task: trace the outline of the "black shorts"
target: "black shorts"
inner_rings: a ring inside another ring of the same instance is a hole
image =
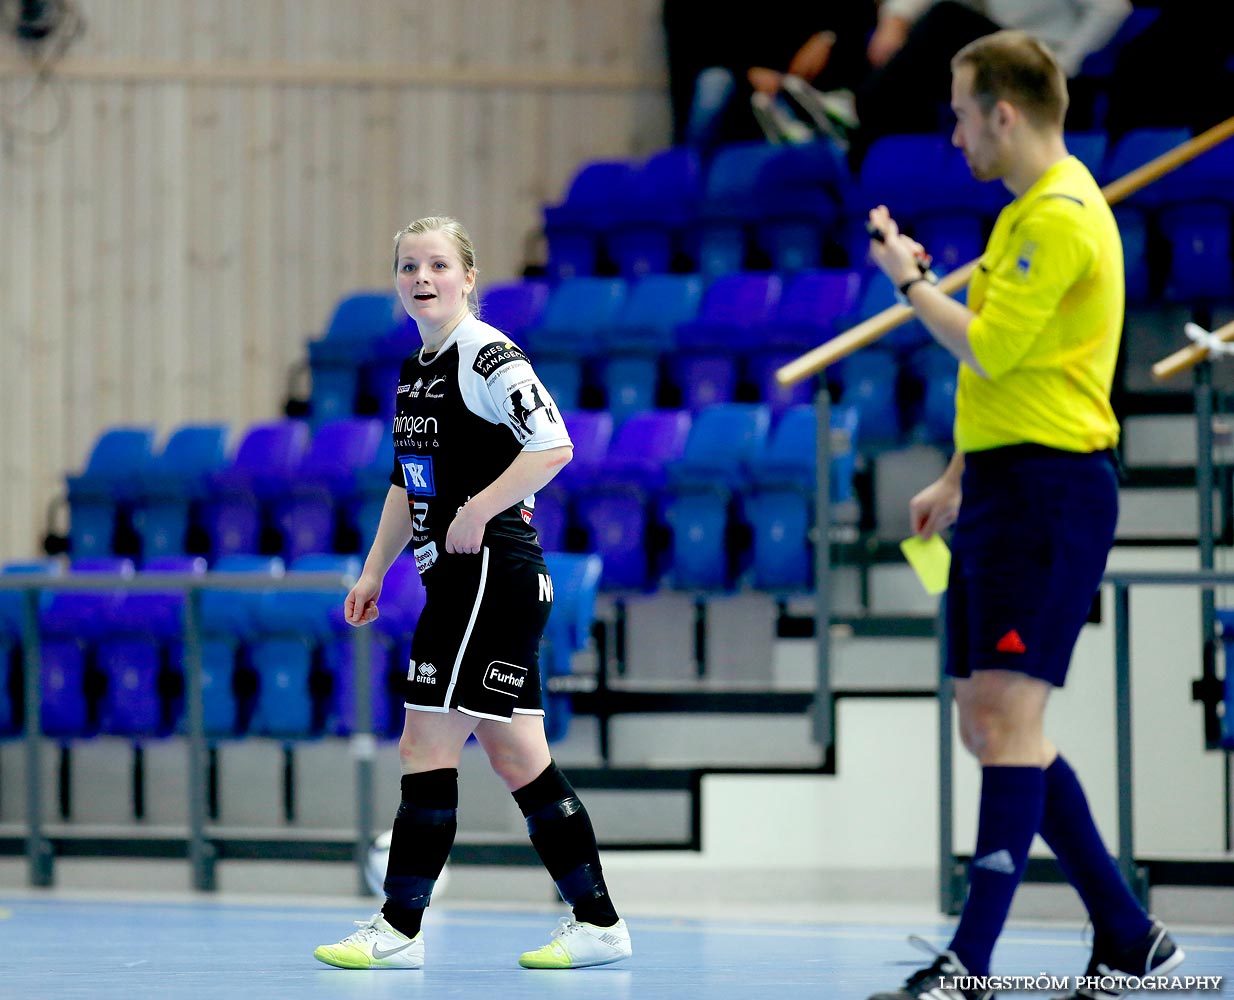
[[[479,555],[448,554],[439,559],[426,583],[427,598],[413,637],[410,663],[404,687],[405,708],[419,711],[446,712],[453,708],[475,717],[510,722],[513,713],[543,715],[538,649],[552,606],[552,587],[543,561],[501,554],[485,546]]]
[[[1118,517],[1118,478],[1110,453],[1075,454],[1033,445],[1020,445],[966,454],[962,486],[962,502],[955,530],[946,603],[947,674],[963,678],[981,669],[1015,670],[1061,688],[1067,674],[1072,652],[1104,573]]]

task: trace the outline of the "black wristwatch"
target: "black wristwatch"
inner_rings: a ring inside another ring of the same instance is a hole
[[[919,282],[923,282],[930,283],[924,275],[918,275],[898,286],[899,294],[907,300],[909,290],[913,285]]]

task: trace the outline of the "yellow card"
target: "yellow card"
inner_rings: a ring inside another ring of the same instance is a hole
[[[947,588],[951,557],[950,551],[944,540],[938,533],[926,541],[915,535],[901,542],[900,547],[928,594],[935,595],[943,593]]]

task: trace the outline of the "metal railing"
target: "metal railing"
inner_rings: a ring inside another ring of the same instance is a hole
[[[50,886],[54,876],[54,852],[43,822],[41,690],[41,648],[39,626],[39,596],[41,592],[182,592],[185,596],[183,618],[184,630],[185,728],[188,751],[188,827],[184,847],[191,869],[192,886],[203,891],[216,888],[217,841],[207,828],[207,738],[204,719],[201,595],[205,591],[237,591],[257,593],[277,591],[346,593],[355,582],[350,576],[325,572],[304,572],[282,577],[268,577],[242,573],[163,574],[128,577],[27,575],[0,576],[0,591],[18,591],[24,595],[22,638],[26,751],[26,855],[31,886]],[[372,644],[371,629],[357,628],[353,633],[355,713],[351,742],[356,764],[356,801],[354,858],[359,892],[367,893],[364,868],[373,828],[372,792],[376,741],[372,729],[370,689]]]

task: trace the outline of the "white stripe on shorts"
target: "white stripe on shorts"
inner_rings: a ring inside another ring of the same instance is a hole
[[[451,704],[453,692],[456,686],[461,665],[484,597],[489,559],[489,550],[486,546],[482,546],[482,558],[481,571],[474,605],[454,662],[451,678],[447,690],[444,702],[447,710]]]

